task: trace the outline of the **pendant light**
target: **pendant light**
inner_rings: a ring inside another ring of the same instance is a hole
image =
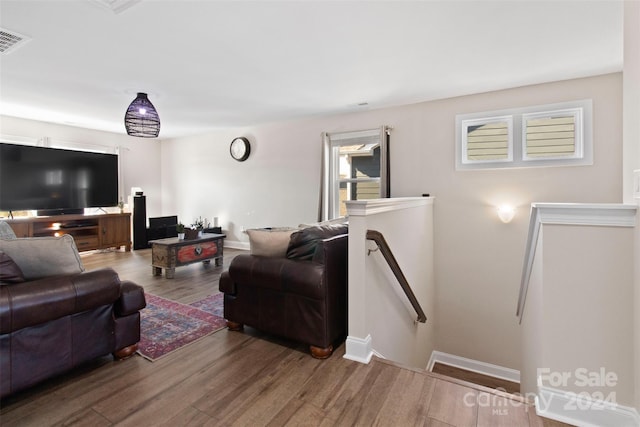
[[[137,97],[133,100],[127,109],[124,121],[127,134],[131,136],[149,138],[153,138],[158,137],[160,129],[160,121],[159,116],[155,108],[148,98],[146,93],[137,93]]]

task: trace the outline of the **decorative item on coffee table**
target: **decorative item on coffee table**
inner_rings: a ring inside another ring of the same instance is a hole
[[[178,239],[180,240],[184,240],[185,238],[185,228],[184,224],[180,223],[179,222],[176,226],[176,231],[178,235]]]
[[[198,234],[197,238],[201,236],[204,229],[207,225],[206,223],[206,219],[205,219],[200,216],[198,218],[193,221],[192,228],[197,230]]]
[[[199,234],[199,230],[194,228],[185,228],[184,231],[184,239],[186,240],[190,240],[197,239]]]
[[[175,237],[148,241],[152,248],[152,270],[154,275],[161,275],[164,268],[167,279],[173,279],[176,267],[182,266],[197,262],[201,262],[208,264],[211,260],[215,260],[215,266],[220,268],[223,264],[224,234],[203,234],[202,237],[196,237],[191,240],[187,238],[180,240]],[[190,229],[185,229],[186,233]]]

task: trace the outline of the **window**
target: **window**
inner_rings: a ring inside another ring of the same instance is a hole
[[[456,170],[474,169],[549,166],[593,165],[592,135],[591,137],[592,105],[590,100],[498,111],[460,115],[456,116]]]
[[[390,130],[387,126],[383,128],[360,131],[324,134],[322,196],[320,210],[320,220],[327,220],[347,216],[345,201],[352,200],[374,199],[389,196],[388,167],[388,134]]]
[[[477,162],[501,162],[513,160],[513,122],[511,116],[475,119],[462,121],[463,147],[463,157],[462,162],[466,164]]]
[[[522,136],[523,140],[523,160],[528,161],[540,159],[582,158],[583,152],[582,123],[582,108],[546,112],[523,114]]]

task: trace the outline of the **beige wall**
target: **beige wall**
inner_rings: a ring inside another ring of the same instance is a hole
[[[2,134],[82,140],[125,147],[124,189],[140,185],[149,197],[149,215],[178,214],[185,223],[198,216],[219,217],[231,241],[246,242],[242,227],[297,224],[316,220],[320,171],[321,133],[372,128],[385,124],[394,127],[391,139],[391,192],[393,197],[412,196],[430,193],[437,198],[434,208],[435,249],[436,312],[429,320],[434,322],[436,350],[516,369],[520,368],[520,331],[515,314],[528,220],[530,202],[619,202],[622,197],[621,171],[622,167],[622,74],[610,75],[519,88],[399,107],[220,131],[198,136],[173,140],[151,141],[114,134],[3,117],[0,122]],[[455,168],[455,114],[466,113],[560,102],[587,98],[594,99],[594,166],[457,172]],[[236,136],[247,136],[252,142],[252,157],[242,163],[231,160],[228,143]],[[495,214],[494,206],[508,201],[519,207],[512,223],[503,225]]]
[[[632,323],[633,315],[633,229],[617,227],[542,225],[544,244],[543,257],[543,306],[538,312],[543,316],[544,336],[540,349],[543,355],[543,367],[549,368],[551,372],[569,372],[571,376],[566,385],[556,385],[558,389],[576,392],[586,392],[590,395],[600,391],[605,397],[615,391],[616,403],[628,406],[633,404],[634,389],[633,378],[633,327]],[[603,384],[576,387],[576,368],[599,373],[601,368],[617,376],[615,387]]]
[[[621,195],[620,181],[606,174],[618,174],[621,166],[620,104],[621,106],[620,75],[611,75],[598,78],[556,83],[447,100],[431,104],[424,114],[431,128],[438,128],[435,138],[424,131],[424,152],[411,158],[412,165],[403,165],[404,170],[419,168],[421,159],[434,158],[425,162],[424,191],[431,192],[437,199],[435,210],[437,306],[436,348],[441,351],[520,370],[519,336],[521,332],[515,317],[516,304],[527,231],[529,207],[532,202],[619,202]],[[594,107],[594,166],[457,172],[453,165],[453,119],[456,113],[592,98]],[[500,223],[495,214],[495,206],[505,202],[511,203],[518,207],[515,219],[509,224]],[[450,122],[450,127],[437,125]]]
[[[246,238],[240,231],[242,227],[288,225],[312,221],[316,218],[320,173],[321,133],[372,128],[385,124],[393,127],[391,138],[391,192],[393,197],[414,196],[429,193],[437,198],[434,208],[436,296],[436,313],[430,317],[436,328],[436,350],[516,369],[520,368],[520,330],[515,315],[528,221],[529,204],[533,202],[619,202],[622,197],[621,173],[622,165],[622,75],[616,74],[559,82],[385,109],[221,131],[199,136],[162,142],[163,212],[175,212],[184,217],[219,216],[231,241],[246,242]],[[455,170],[455,115],[459,114],[561,102],[581,99],[593,99],[594,166],[459,172]],[[234,136],[246,136],[252,141],[252,155],[246,162],[238,163],[229,157],[229,144]],[[500,223],[495,213],[495,206],[508,201],[518,207],[515,219],[509,224]]]
[[[640,2],[628,0],[625,2],[624,17],[624,61],[623,84],[623,133],[624,137],[623,172],[624,200],[630,202],[640,203],[640,200],[633,200],[632,196],[633,190],[632,186],[633,182],[632,174],[633,170],[640,169],[640,111]],[[634,322],[635,328],[635,407],[640,412],[640,260],[640,225],[636,227],[635,238],[635,318]]]

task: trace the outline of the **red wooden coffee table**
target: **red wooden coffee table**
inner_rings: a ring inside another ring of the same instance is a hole
[[[152,271],[153,275],[157,276],[162,274],[162,269],[165,268],[165,277],[168,279],[174,279],[175,268],[197,262],[209,263],[213,259],[216,266],[222,266],[223,262],[223,243],[226,235],[220,234],[204,233],[201,237],[194,239],[178,239],[177,237],[161,239],[149,241],[152,248]]]

